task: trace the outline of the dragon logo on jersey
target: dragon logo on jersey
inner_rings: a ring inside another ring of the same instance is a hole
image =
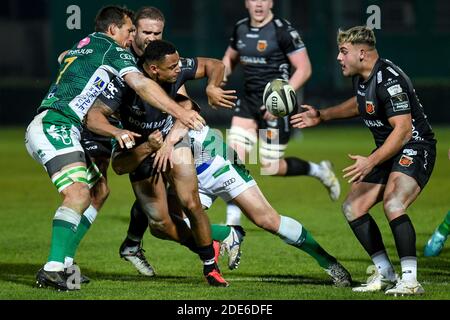
[[[61,141],[64,145],[71,145],[72,141],[70,136],[69,131],[64,125],[60,127],[56,127],[55,125],[51,125],[46,131],[51,137],[57,141]]]
[[[369,114],[373,114],[375,111],[375,107],[373,103],[374,102],[368,101],[366,101],[366,112]]]
[[[413,162],[413,158],[409,156],[405,155],[402,155],[402,156],[399,161],[399,164],[404,167],[409,167]]]
[[[268,44],[266,40],[258,40],[257,45],[257,49],[260,53],[261,52],[265,51],[268,45]]]

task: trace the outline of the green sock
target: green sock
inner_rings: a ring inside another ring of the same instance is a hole
[[[77,227],[77,226],[67,221],[55,219],[54,218],[52,226],[52,235],[50,249],[50,253],[47,261],[55,261],[64,263],[65,258],[67,249],[69,245],[74,237]]]
[[[212,239],[217,241],[221,242],[227,238],[231,231],[231,227],[226,225],[211,224],[211,229]]]
[[[78,226],[77,230],[72,239],[67,247],[66,253],[65,256],[69,257],[74,258],[75,254],[76,251],[81,241],[89,229],[91,225],[91,224],[87,218],[83,215],[82,214],[81,220]]]
[[[332,256],[327,253],[315,240],[309,232],[303,227],[302,234],[305,237],[305,239],[302,244],[298,247],[314,258],[322,268],[328,268],[331,263],[335,263],[337,260]]]
[[[450,211],[449,211],[446,216],[446,217],[443,222],[439,225],[438,229],[441,234],[445,236],[448,236],[450,232]]]

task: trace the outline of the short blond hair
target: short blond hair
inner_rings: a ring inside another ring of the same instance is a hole
[[[342,45],[344,43],[351,43],[352,45],[359,44],[365,44],[374,49],[376,44],[376,39],[373,30],[366,26],[356,26],[347,30],[343,30],[339,29],[337,37],[337,41],[338,45]]]

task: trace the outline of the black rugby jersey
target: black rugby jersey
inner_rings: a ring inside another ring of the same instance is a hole
[[[174,123],[172,116],[146,103],[120,78],[116,76],[98,98],[115,112],[119,112],[121,123],[124,128],[142,135],[142,137],[136,139],[137,144],[144,142],[151,133],[159,129],[164,137],[168,134]],[[174,99],[179,89],[186,81],[194,79],[197,69],[197,58],[180,58],[180,64],[181,70],[175,83],[167,83],[160,85],[170,97]]]
[[[245,78],[245,89],[247,92],[258,92],[262,93],[267,82],[277,78],[288,80],[291,73],[291,66],[288,55],[305,48],[305,46],[297,30],[293,28],[289,22],[279,18],[275,17],[265,25],[258,28],[251,26],[249,17],[236,23],[230,42],[230,47],[239,52],[240,62],[242,64]]]
[[[388,120],[388,118],[398,115],[411,114],[413,134],[411,140],[407,143],[418,143],[435,144],[434,134],[427,120],[427,118],[416,94],[411,81],[407,75],[397,66],[388,60],[379,58],[377,61],[368,79],[365,81],[358,75],[353,77],[353,86],[357,99],[359,112],[365,124],[370,130],[375,140],[376,146],[379,147],[383,144],[393,129]]]

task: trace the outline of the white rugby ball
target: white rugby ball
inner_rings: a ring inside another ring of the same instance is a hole
[[[296,93],[292,86],[286,80],[280,79],[276,79],[266,84],[263,95],[263,102],[266,109],[273,115],[279,117],[283,117],[291,113],[297,105],[297,100]]]

